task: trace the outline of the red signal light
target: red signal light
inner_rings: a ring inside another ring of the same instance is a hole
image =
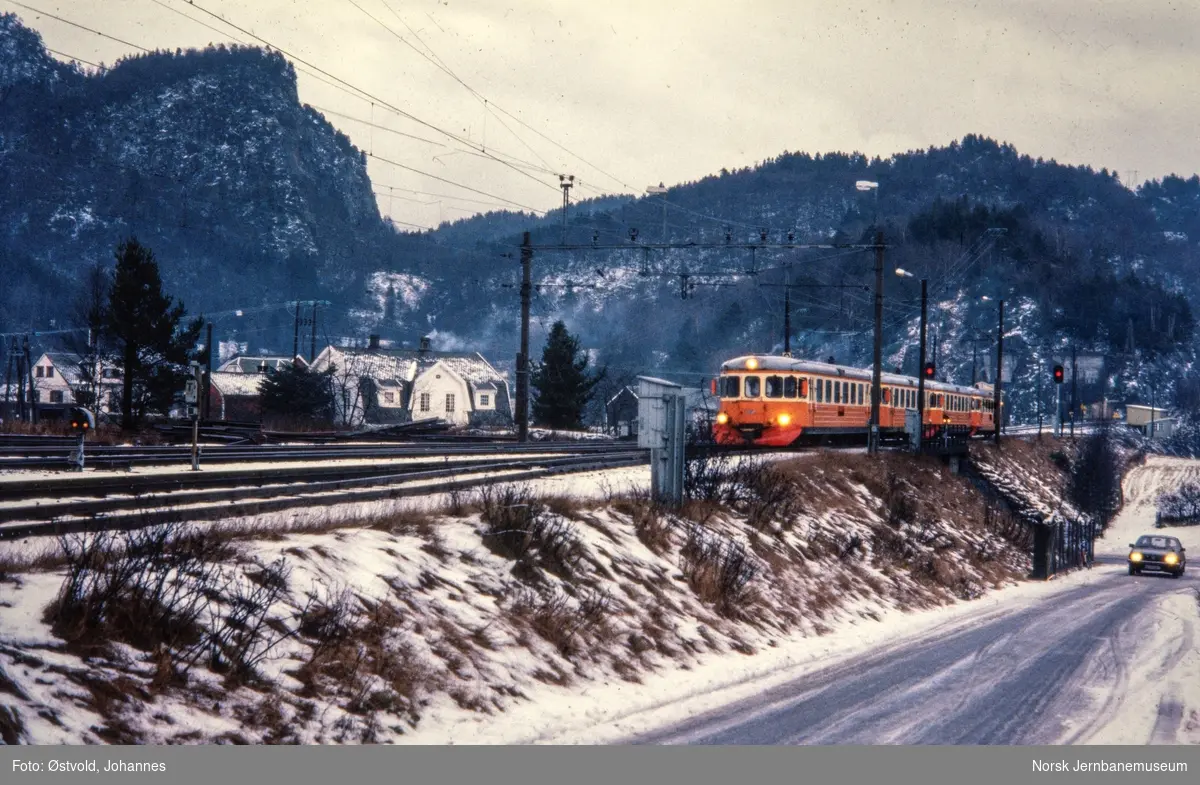
[[[936,370],[934,363],[930,362],[925,364],[923,371],[924,377],[928,379],[934,379]]]
[[[1053,369],[1053,379],[1055,383],[1062,383],[1064,380],[1064,371],[1063,366],[1059,365],[1055,365]]]

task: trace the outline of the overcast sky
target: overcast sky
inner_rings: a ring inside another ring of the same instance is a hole
[[[329,113],[327,117],[366,151],[507,200],[547,211],[562,204],[557,177],[526,166],[577,175],[573,198],[694,180],[719,170],[752,164],[783,151],[856,151],[883,156],[981,134],[1012,143],[1022,153],[1113,170],[1136,181],[1200,171],[1200,47],[1200,3],[1162,0],[781,0],[600,0],[194,0],[21,0],[28,5],[147,48],[199,47],[211,42],[254,41],[198,9],[206,9],[421,120],[517,160],[529,177],[480,155],[429,127],[299,73],[302,101],[445,145],[414,140]],[[369,165],[382,211],[404,221],[428,226],[487,208],[485,196],[373,159]],[[41,33],[48,47],[77,58],[109,64],[133,49],[1,0],[0,10],[14,12]],[[437,60],[489,103],[483,101],[430,61]],[[180,14],[187,14],[221,31],[207,29]]]

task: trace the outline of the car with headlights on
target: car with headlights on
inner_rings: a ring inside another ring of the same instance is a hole
[[[1186,563],[1185,549],[1177,538],[1159,535],[1143,535],[1134,543],[1129,544],[1131,549],[1128,558],[1128,570],[1130,575],[1137,575],[1144,571],[1165,572],[1177,579],[1184,574]]]

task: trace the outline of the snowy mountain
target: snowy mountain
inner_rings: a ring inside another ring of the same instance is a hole
[[[1193,362],[1193,316],[1200,260],[1200,178],[1171,177],[1130,189],[1111,172],[1034,158],[984,136],[970,135],[956,143],[872,159],[857,153],[785,152],[760,164],[671,186],[664,197],[610,196],[571,205],[566,241],[576,244],[623,244],[620,250],[536,253],[534,261],[533,351],[555,319],[563,318],[611,374],[610,387],[644,371],[699,384],[729,355],[783,349],[785,282],[790,283],[793,354],[860,365],[870,362],[874,257],[868,250],[642,249],[637,245],[662,241],[708,243],[757,241],[811,243],[870,243],[877,224],[885,238],[885,354],[889,366],[916,373],[919,277],[930,280],[929,347],[943,378],[961,382],[993,372],[997,300],[1006,299],[1006,374],[1013,373],[1013,411],[1023,418],[1035,417],[1038,374],[1048,378],[1047,363],[1076,350],[1105,357],[1104,375],[1086,398],[1145,399],[1148,381],[1157,379],[1159,402]],[[168,290],[179,294],[192,314],[313,298],[334,303],[322,316],[323,337],[378,335],[403,345],[431,333],[436,349],[470,347],[510,371],[518,336],[519,243],[527,230],[537,246],[560,242],[562,216],[491,212],[420,233],[398,233],[380,218],[362,154],[320,114],[299,102],[293,68],[279,53],[239,47],[143,54],[97,74],[55,61],[14,15],[0,15],[0,170],[0,271],[9,285],[0,296],[0,329],[47,329],[47,318],[67,319],[78,276],[90,263],[110,261],[114,245],[132,232],[156,251]],[[222,336],[274,351],[290,349],[291,315],[278,309],[273,321],[253,334]],[[860,178],[878,182],[878,191],[856,191]],[[896,278],[895,267],[911,270],[917,278]]]

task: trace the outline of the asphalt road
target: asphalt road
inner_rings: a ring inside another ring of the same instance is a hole
[[[993,615],[944,636],[899,644],[798,680],[666,730],[628,740],[635,744],[775,745],[854,744],[1017,745],[1085,743],[1090,731],[1112,718],[1127,694],[1129,665],[1152,634],[1152,608],[1165,592],[1193,592],[1200,584],[1200,564],[1179,579],[1156,575],[1128,576],[1121,557],[1100,557],[1093,569],[1104,573],[1096,583],[1055,593],[1042,600]],[[1194,647],[1192,620],[1180,617],[1178,635],[1172,635],[1171,651],[1157,653],[1169,662]],[[1178,723],[1181,706],[1167,703],[1158,707],[1164,729]]]

